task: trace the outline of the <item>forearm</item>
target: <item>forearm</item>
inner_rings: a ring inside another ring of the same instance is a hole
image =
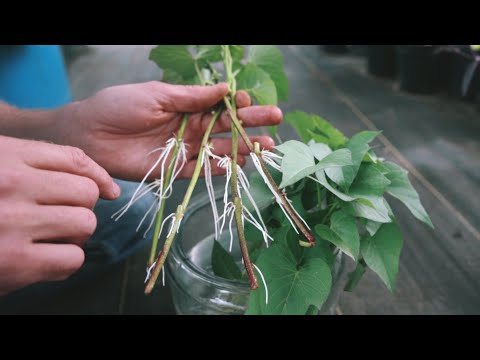
[[[59,118],[61,113],[64,112],[67,107],[54,110],[22,110],[11,106],[5,103],[0,101],[0,135],[2,135],[19,138],[49,141],[56,142],[54,127]]]

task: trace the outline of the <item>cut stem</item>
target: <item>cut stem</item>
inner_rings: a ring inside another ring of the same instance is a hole
[[[182,141],[187,122],[188,122],[189,114],[184,114],[180,128],[177,135],[177,139],[176,144],[173,150],[172,155],[168,169],[166,175],[162,191],[163,195],[169,186],[174,169],[175,165],[175,160],[178,154],[180,141]],[[152,242],[151,250],[149,260],[147,264],[149,268],[154,262],[158,245],[158,241],[160,236],[160,229],[164,218],[164,214],[166,199],[161,197],[160,201],[161,201],[159,210],[156,216],[154,232]]]
[[[233,157],[232,162],[232,174],[231,178],[232,196],[232,201],[235,207],[235,218],[237,229],[244,265],[245,266],[250,283],[250,288],[255,291],[258,287],[258,282],[254,272],[254,268],[249,256],[248,248],[244,232],[243,215],[243,205],[239,195],[237,171],[238,155],[238,131],[232,126],[232,153]]]
[[[231,100],[227,97],[224,97],[224,102],[232,122],[245,143],[249,149],[250,152],[256,154],[259,160],[262,170],[266,176],[267,180],[279,198],[286,212],[303,235],[308,241],[311,247],[313,247],[315,243],[315,238],[311,232],[298,217],[296,212],[290,203],[286,198],[285,194],[280,190],[270,173],[261,155],[260,146],[254,146],[250,140],[248,135],[242,125],[242,123],[238,118],[236,109],[231,99],[234,101],[235,97],[236,83],[235,78],[232,73],[232,59],[228,45],[223,45],[225,69],[227,76],[227,81],[230,87]]]
[[[250,140],[240,121],[237,116],[236,112],[233,107],[231,101],[225,96],[224,101],[231,119],[243,140],[249,149],[251,153],[255,153],[258,157],[261,167],[267,178],[271,186],[278,195],[286,212],[292,219],[297,227],[313,248],[315,242],[315,238],[311,232],[298,217],[290,202],[286,199],[284,194],[278,187],[270,173],[261,155],[260,151],[256,151],[255,147]]]
[[[232,199],[234,207],[234,213],[243,261],[250,281],[250,288],[253,290],[258,289],[258,282],[254,273],[254,268],[249,256],[248,248],[244,233],[243,212],[243,205],[240,196],[238,186],[238,173],[237,169],[238,163],[238,140],[239,140],[237,127],[232,126],[232,172],[231,177]],[[224,64],[227,82],[230,89],[230,96],[233,101],[233,106],[226,96],[224,100],[229,112],[236,117],[236,106],[235,102],[236,90],[236,81],[235,76],[233,73],[233,60],[228,45],[223,45],[224,57]],[[247,140],[251,145],[250,141],[246,135]],[[232,115],[229,116],[234,120],[233,119]]]
[[[175,220],[170,233],[166,240],[162,251],[156,261],[155,266],[152,272],[152,276],[146,285],[145,294],[151,294],[161,270],[163,267],[167,256],[178,231],[181,221],[183,218],[200,175],[203,163],[204,160],[209,162],[209,159],[204,159],[204,151],[199,151],[198,158],[195,169],[181,205],[178,206],[175,216]],[[217,110],[211,120],[204,134],[200,149],[204,148],[208,141],[212,130],[218,117],[222,110]]]

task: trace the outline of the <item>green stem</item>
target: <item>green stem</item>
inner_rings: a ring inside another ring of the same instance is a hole
[[[184,113],[180,128],[177,134],[177,140],[174,148],[172,154],[171,158],[164,181],[162,192],[164,193],[167,189],[168,184],[170,183],[174,168],[175,161],[178,154],[179,148],[179,143],[183,141],[183,137],[188,120],[189,115]],[[166,199],[162,198],[159,210],[156,216],[154,231],[151,250],[149,259],[148,264],[148,268],[152,265],[155,259],[157,250],[160,233],[161,225],[164,218],[164,214]]]
[[[204,147],[206,146],[215,123],[221,112],[220,110],[216,111],[209,124],[204,134],[200,148],[196,165],[188,188],[185,194],[181,205],[178,206],[175,216],[175,221],[170,234],[166,240],[163,248],[160,254],[157,258],[155,266],[152,272],[152,275],[148,282],[145,290],[145,294],[150,294],[152,291],[160,273],[163,267],[171,246],[174,240],[191,198],[202,169],[204,152],[203,151]],[[205,161],[209,161],[209,159],[205,159]]]
[[[319,183],[315,182],[317,191],[317,197],[318,209],[321,209],[322,203],[321,191],[322,191],[321,187]]]
[[[161,202],[159,210],[157,214],[156,215],[155,225],[151,248],[150,255],[147,265],[147,268],[150,268],[154,261],[157,255],[156,255],[160,233],[161,224],[162,224],[164,217],[165,203],[166,205],[166,199],[161,199]]]
[[[205,85],[207,83],[200,69],[197,61],[196,60],[194,64],[197,75],[198,76],[201,83],[201,84]]]
[[[323,219],[322,218],[321,224],[324,224],[325,226],[326,221],[330,218],[334,211],[338,208],[338,203],[337,205],[336,203],[332,205]]]

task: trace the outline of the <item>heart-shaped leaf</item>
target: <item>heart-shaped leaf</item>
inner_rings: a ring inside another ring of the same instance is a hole
[[[247,64],[236,77],[238,90],[243,90],[248,92],[256,101],[260,105],[277,105],[277,94],[275,84],[267,73],[258,67],[252,64]]]
[[[177,74],[183,79],[192,79],[196,74],[195,61],[191,53],[189,52],[188,45],[159,45],[151,51],[149,59],[153,61],[162,69],[171,71]]]
[[[284,314],[295,315],[304,315],[311,305],[320,308],[327,298],[330,292],[332,280],[330,267],[320,258],[306,258],[300,266],[286,245],[279,244],[264,250],[257,263],[272,291],[269,292],[268,304],[266,304],[266,294],[263,282],[260,282],[260,288],[251,292],[247,314],[280,315]]]
[[[280,51],[276,46],[270,45],[252,45],[249,51],[248,62],[255,65],[268,73],[275,84],[279,101],[288,101],[288,79],[284,71],[282,55]]]

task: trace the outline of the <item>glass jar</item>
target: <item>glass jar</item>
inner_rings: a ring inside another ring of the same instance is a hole
[[[170,287],[176,312],[181,315],[241,315],[245,313],[250,291],[249,286],[247,282],[228,280],[214,275],[211,266],[211,255],[214,242],[214,229],[212,212],[208,196],[202,196],[191,201],[191,206],[183,219],[181,229],[172,247],[171,252],[167,259],[166,268],[167,281]],[[330,295],[319,313],[323,315],[334,315],[336,306],[343,288],[340,278],[346,274],[345,257],[338,253],[332,274],[333,283]],[[241,265],[241,254],[238,243],[238,239],[234,239],[232,253]],[[221,235],[219,242],[226,248],[230,240],[228,230]],[[216,203],[219,209],[223,208],[223,203]]]

